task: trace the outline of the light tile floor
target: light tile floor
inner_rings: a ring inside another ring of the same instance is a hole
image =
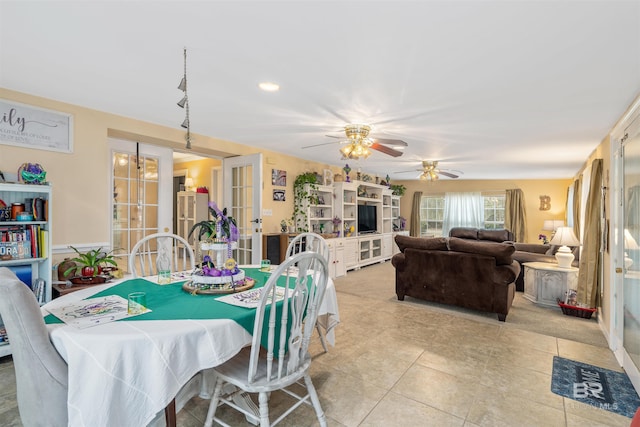
[[[338,325],[336,346],[323,354],[318,340],[313,345],[312,376],[330,426],[629,426],[630,419],[553,394],[550,389],[553,356],[557,355],[614,370],[621,370],[606,343],[596,321],[563,316],[558,309],[538,308],[518,294],[506,323],[498,322],[495,316],[407,299],[399,302],[395,298],[393,269],[389,263],[367,267],[336,280],[342,324]],[[16,403],[13,365],[10,357],[0,359],[0,426],[21,426]],[[195,396],[178,415],[178,426],[202,426],[209,402]],[[304,405],[279,424],[285,426],[317,426],[314,410]],[[275,392],[270,400],[271,414],[277,417],[290,397]],[[236,411],[221,409],[218,413],[231,425],[249,425]]]

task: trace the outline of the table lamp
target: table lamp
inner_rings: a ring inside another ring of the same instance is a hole
[[[542,229],[545,231],[551,231],[551,238],[553,238],[556,230],[560,227],[564,226],[564,221],[562,220],[544,220],[543,227]]]
[[[556,245],[561,246],[558,250],[555,255],[558,263],[558,267],[563,268],[571,268],[571,264],[575,258],[568,246],[579,246],[580,244],[573,231],[573,227],[558,227],[554,236],[549,243],[552,245]]]
[[[192,178],[186,178],[185,181],[184,186],[185,184],[185,190],[188,191],[192,191],[194,184],[194,182]]]

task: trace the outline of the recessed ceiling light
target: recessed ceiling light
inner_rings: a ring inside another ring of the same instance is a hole
[[[278,91],[280,87],[278,84],[271,82],[262,82],[258,84],[259,88],[265,91],[272,92]]]

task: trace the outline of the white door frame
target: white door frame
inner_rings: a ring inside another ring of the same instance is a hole
[[[172,149],[139,143],[139,154],[149,157],[153,157],[158,159],[158,190],[158,232],[171,232],[172,228],[173,214],[172,207],[173,199],[172,190],[173,168]],[[136,154],[136,142],[109,138],[108,143],[110,153],[109,160],[110,164],[109,167],[108,188],[111,187],[111,183],[113,179],[113,165],[111,164],[114,152],[119,152],[131,154]],[[112,191],[108,192],[110,210],[113,211],[113,202]],[[110,242],[113,247],[113,224],[111,221],[110,226]]]
[[[262,178],[262,153],[258,153],[252,155],[232,157],[223,159],[224,206],[219,206],[220,210],[226,207],[231,209],[232,198],[232,169],[238,167],[251,166],[253,171],[252,178],[252,212],[248,218],[252,220],[252,226],[247,228],[251,229],[251,264],[255,265],[259,265],[262,258],[262,220],[261,216],[262,208],[262,191],[263,187]]]

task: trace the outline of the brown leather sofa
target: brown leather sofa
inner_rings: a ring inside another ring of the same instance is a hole
[[[496,242],[514,242],[514,235],[510,230],[504,229],[498,229],[494,230],[463,227],[454,227],[449,232],[449,237],[454,237],[472,240]]]
[[[515,245],[515,251],[512,258],[520,264],[520,272],[516,280],[515,285],[516,291],[524,292],[524,269],[523,264],[527,262],[536,262],[557,263],[555,256],[558,246],[544,244],[534,244],[513,242],[514,238],[513,233],[509,230],[504,229],[496,230],[488,230],[475,228],[455,227],[449,231],[449,236],[471,240],[486,242],[510,242]],[[578,268],[579,262],[579,247],[572,248],[575,258],[572,265]]]
[[[515,281],[520,271],[520,266],[512,257],[515,247],[511,243],[479,242],[454,237],[448,238],[421,238],[397,235],[395,239],[401,252],[393,256],[392,263],[396,270],[396,292],[398,300],[403,300],[406,296],[488,312],[497,313],[500,321],[505,320],[513,301],[515,290]]]

